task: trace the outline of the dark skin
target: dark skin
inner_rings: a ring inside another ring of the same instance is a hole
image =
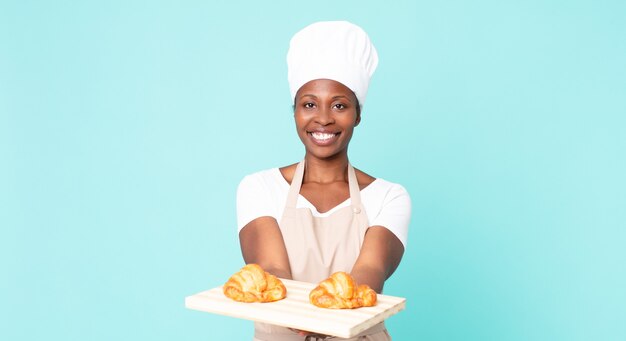
[[[318,79],[309,82],[302,86],[296,95],[294,110],[294,116],[297,132],[305,147],[305,172],[300,193],[321,212],[326,212],[349,198],[349,190],[347,174],[348,163],[348,146],[354,129],[359,123],[361,118],[356,97],[352,91],[341,83],[332,80]],[[400,240],[384,226],[371,226],[367,231],[358,257],[351,273],[357,283],[368,285],[377,292],[381,294],[385,280],[391,276],[399,264],[404,252],[404,248]],[[245,225],[239,235],[243,257],[246,263],[256,263],[269,272],[281,278],[292,279],[286,248],[276,219],[269,217],[260,217]],[[362,171],[355,169],[358,184],[361,190],[371,184],[375,179]],[[297,164],[293,164],[279,169],[287,182],[291,184]]]

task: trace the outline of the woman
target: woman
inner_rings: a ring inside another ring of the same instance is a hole
[[[302,162],[279,168],[275,168],[246,176],[239,185],[237,196],[237,208],[240,243],[245,263],[258,263],[267,271],[279,277],[316,283],[327,278],[335,271],[348,271],[358,283],[366,284],[378,292],[382,292],[384,281],[391,276],[401,260],[406,242],[410,213],[410,199],[403,187],[369,175],[352,167],[348,159],[348,148],[354,129],[361,122],[361,109],[365,99],[370,79],[378,63],[377,52],[364,31],[357,26],[347,22],[319,22],[306,27],[292,38],[287,56],[289,85],[294,103],[294,118],[297,132],[305,148],[305,156]],[[256,323],[255,328],[255,340],[303,340],[306,333],[271,325]],[[382,322],[351,340],[390,340],[389,336]]]

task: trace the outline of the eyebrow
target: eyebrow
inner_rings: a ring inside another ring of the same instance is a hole
[[[344,95],[337,95],[332,97],[332,100],[340,99],[341,98],[349,100],[349,97]],[[300,99],[306,97],[310,97],[316,99],[318,99],[318,97],[312,94],[304,94],[300,96]]]

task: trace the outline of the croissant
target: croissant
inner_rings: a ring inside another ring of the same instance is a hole
[[[223,287],[223,291],[224,295],[236,301],[245,302],[271,302],[286,298],[286,288],[282,282],[277,277],[266,272],[258,264],[248,264],[243,267],[236,273],[232,275]]]
[[[344,272],[335,272],[327,279],[319,283],[320,284],[309,293],[309,300],[313,305],[324,308],[337,309],[350,309],[375,305],[377,298],[376,292],[368,286],[364,284],[358,286],[352,277],[348,274]]]

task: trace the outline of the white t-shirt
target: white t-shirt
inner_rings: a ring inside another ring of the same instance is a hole
[[[238,187],[237,194],[237,214],[238,232],[251,221],[257,218],[265,216],[274,217],[279,223],[282,217],[290,185],[284,178],[278,168],[273,168],[248,175],[242,179]],[[367,215],[369,226],[382,226],[393,232],[406,248],[411,210],[411,202],[408,192],[400,185],[378,178],[360,192],[362,203]],[[309,208],[314,216],[321,217],[328,216],[340,208],[350,206],[351,202],[350,198],[326,212],[321,213],[303,196],[299,195],[296,206],[298,208]]]

